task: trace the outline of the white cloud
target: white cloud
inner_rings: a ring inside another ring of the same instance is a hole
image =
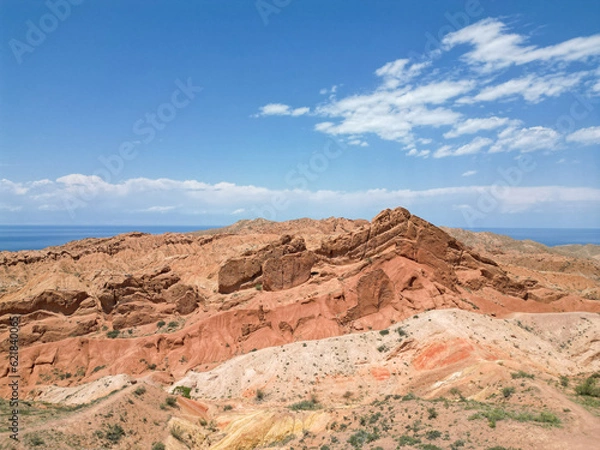
[[[322,95],[333,94],[335,94],[338,88],[338,85],[334,85],[330,88],[324,88],[320,89],[319,93]]]
[[[348,141],[348,143],[349,145],[365,147],[368,147],[369,144],[367,142],[360,139],[352,139]]]
[[[472,141],[457,148],[453,150],[450,145],[446,145],[437,150],[434,154],[434,158],[439,158],[451,156],[461,156],[475,154],[480,152],[484,148],[488,146],[493,142],[491,139],[482,137],[475,137]]]
[[[159,213],[165,213],[173,210],[177,207],[173,206],[154,206],[141,210],[140,211],[140,212]]]
[[[384,89],[394,89],[401,85],[405,84],[421,73],[421,72],[432,63],[428,62],[416,63],[410,64],[409,59],[399,59],[388,63],[387,63],[375,71],[375,74],[383,79],[383,83],[381,87]]]
[[[573,142],[578,143],[584,145],[589,145],[600,144],[600,126],[594,126],[596,127],[591,127],[580,129],[570,134],[566,138],[566,142]]]
[[[317,115],[341,120],[339,122],[327,121],[316,124],[315,129],[332,135],[362,135],[368,133],[372,133],[385,140],[398,141],[409,143],[414,140],[412,133],[413,127],[426,126],[435,127],[452,124],[461,118],[461,114],[446,108],[439,106],[448,100],[470,91],[474,87],[474,82],[469,80],[459,81],[442,81],[411,88],[404,88],[388,91],[377,90],[369,94],[351,96],[319,106],[315,111]]]
[[[600,207],[600,189],[556,186],[522,187],[504,187],[500,189],[491,185],[442,187],[421,190],[401,189],[374,189],[355,191],[276,189],[225,182],[210,184],[195,180],[149,179],[143,178],[131,179],[118,183],[100,183],[95,177],[75,174],[62,177],[63,182],[38,183],[32,182],[12,184],[30,187],[26,194],[19,194],[14,190],[0,192],[1,220],[9,223],[16,217],[32,217],[36,211],[42,210],[45,218],[49,214],[58,221],[61,217],[68,222],[102,217],[108,220],[128,220],[143,211],[155,213],[168,212],[169,220],[173,218],[219,215],[230,218],[232,214],[253,217],[272,207],[274,198],[278,199],[276,204],[286,204],[294,217],[312,210],[313,215],[320,213],[326,216],[333,214],[349,216],[358,209],[368,206],[376,211],[390,206],[401,205],[411,208],[428,206],[437,210],[457,205],[476,205],[482,195],[494,195],[498,204],[496,209],[500,212],[509,213],[545,208],[551,213],[557,206],[578,208],[582,211]],[[100,186],[93,195],[86,191],[86,186]],[[76,185],[84,189],[80,192],[71,189]],[[284,215],[289,209],[285,209],[277,212]]]
[[[463,57],[467,62],[486,71],[503,68],[513,65],[521,65],[536,61],[543,62],[563,62],[582,61],[594,56],[600,55],[600,34],[593,35],[588,37],[579,37],[556,44],[543,47],[537,47],[533,45],[527,45],[527,37],[521,35],[508,32],[506,24],[496,19],[487,18],[446,35],[442,42],[444,49],[448,50],[458,45],[465,44],[472,46],[472,50],[466,53]]]
[[[307,114],[311,111],[309,107],[301,107],[293,109],[288,105],[283,104],[279,103],[271,103],[261,107],[258,114],[254,115],[254,117],[267,116],[298,116]]]
[[[473,170],[470,170],[465,172],[460,176],[465,177],[469,177],[474,175],[477,174],[477,171]]]
[[[498,135],[498,140],[494,143],[490,149],[490,153],[495,153],[505,151],[514,151],[529,152],[539,150],[552,150],[556,149],[560,140],[560,135],[552,129],[540,126],[533,126],[535,127],[517,129],[516,127],[510,127],[502,131]]]
[[[408,151],[407,155],[410,156],[420,157],[427,158],[430,154],[431,153],[430,150],[425,150],[417,151],[419,150],[413,148],[409,151]]]
[[[483,130],[490,130],[507,125],[511,123],[515,123],[519,121],[493,116],[488,118],[473,118],[465,120],[454,125],[453,129],[444,134],[444,138],[454,138],[466,134],[473,134]]]
[[[589,72],[577,72],[569,74],[557,74],[542,76],[531,74],[521,78],[516,78],[497,85],[487,87],[473,97],[466,97],[458,100],[458,103],[472,103],[484,101],[494,101],[504,98],[514,98],[519,96],[531,103],[538,103],[546,97],[556,97],[578,85]]]

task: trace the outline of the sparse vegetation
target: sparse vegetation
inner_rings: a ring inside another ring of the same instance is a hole
[[[429,430],[425,433],[425,437],[429,440],[434,440],[439,438],[443,435],[442,434],[440,431],[436,430]]]
[[[581,396],[596,397],[600,397],[600,386],[597,385],[597,379],[600,378],[600,373],[591,376],[586,379],[575,387],[575,391],[577,395]]]
[[[502,389],[502,393],[504,397],[504,398],[508,398],[515,392],[515,388],[513,387],[505,387]]]
[[[125,436],[125,432],[122,427],[118,424],[111,424],[107,426],[104,434],[106,439],[113,443],[119,442],[122,437]]]
[[[402,447],[411,445],[413,446],[422,442],[419,438],[408,435],[403,435],[399,437],[398,441],[399,447]]]
[[[160,442],[156,442],[152,444],[152,446],[151,450],[165,450],[166,448],[164,444]]]
[[[143,386],[139,386],[134,390],[134,394],[137,396],[140,396],[144,394],[146,392],[146,388]]]
[[[30,433],[24,436],[24,441],[28,446],[35,447],[41,446],[45,445],[45,442],[43,438],[36,433]]]
[[[536,377],[532,374],[530,374],[521,370],[517,371],[519,372],[515,372],[511,373],[511,377],[514,379],[520,379],[524,378],[533,379]]]
[[[304,410],[315,410],[320,408],[320,405],[317,399],[313,396],[310,400],[304,400],[300,402],[298,402],[289,406],[290,409],[295,411]]]
[[[181,442],[184,442],[184,431],[179,426],[175,425],[170,430],[170,434],[177,440]]]
[[[559,418],[552,413],[544,411],[538,414],[527,412],[517,412],[509,411],[499,407],[491,407],[487,405],[483,405],[483,410],[470,416],[467,420],[474,420],[484,418],[488,420],[488,425],[492,428],[496,428],[496,421],[507,419],[515,420],[521,422],[535,422],[549,425],[550,426],[558,426],[561,422]]]
[[[191,397],[191,387],[183,386],[177,386],[173,391],[174,394],[178,394],[186,398],[190,399]]]
[[[428,413],[428,419],[431,420],[437,418],[438,414],[435,408],[431,407],[427,409]]]
[[[107,366],[103,365],[101,366],[96,366],[92,371],[92,373],[95,373],[105,368]]]
[[[368,432],[362,429],[351,435],[347,442],[351,445],[356,449],[360,449],[364,444],[369,443],[378,439],[379,439],[379,434],[374,432]]]

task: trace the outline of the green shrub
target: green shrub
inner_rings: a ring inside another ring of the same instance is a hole
[[[258,389],[257,388],[255,397],[257,401],[263,401],[266,395],[264,391],[260,389]]]
[[[134,393],[136,396],[140,396],[144,394],[146,392],[146,388],[143,386],[139,386],[135,389]]]
[[[431,420],[437,418],[438,414],[435,408],[431,407],[427,409],[428,413],[428,419]]]
[[[223,410],[226,411],[232,410],[233,408],[233,406],[229,404],[227,404],[223,406]]]
[[[398,443],[400,447],[419,444],[421,442],[419,438],[407,435],[403,435],[398,439]]]
[[[177,386],[172,393],[179,394],[184,397],[190,399],[191,397],[191,387],[181,386]]]
[[[400,327],[396,330],[400,337],[402,337],[407,336],[407,332],[401,327]],[[416,315],[415,317],[417,317]]]
[[[409,393],[405,395],[402,397],[402,401],[408,401],[413,400],[417,398],[412,392],[409,392]]]
[[[423,450],[444,450],[439,447],[435,445],[431,444],[424,444],[419,447]]]
[[[165,326],[166,322],[163,320],[159,320],[161,321],[157,322],[157,328],[161,328]]]
[[[112,330],[108,332],[107,333],[107,337],[113,339],[118,337],[120,333],[118,330]]]
[[[515,388],[513,387],[505,387],[502,389],[502,393],[505,398],[509,398],[515,391]]]
[[[534,375],[532,374],[527,373],[521,370],[520,371],[512,373],[511,375],[513,379],[525,378],[534,379]]]
[[[114,443],[118,442],[125,434],[125,433],[122,427],[118,424],[111,424],[113,425],[108,425],[105,434],[105,438],[110,441]]]
[[[33,447],[35,447],[45,445],[45,441],[38,435],[34,433],[30,433],[32,434],[25,435],[24,439],[27,444]]]
[[[289,406],[290,409],[295,411],[304,410],[315,410],[320,408],[319,401],[314,397],[309,400],[304,400],[296,403]]]
[[[561,386],[566,387],[568,386],[569,382],[569,381],[568,377],[564,376],[560,376],[560,382]]]
[[[375,432],[371,433],[364,430],[360,430],[355,433],[348,438],[348,443],[356,449],[360,449],[365,443],[369,443],[378,439],[379,439],[379,435]]]
[[[170,407],[174,407],[177,405],[177,401],[175,397],[167,397],[165,401],[166,405]]]
[[[466,443],[465,442],[464,440],[460,439],[458,440],[457,440],[453,443],[450,445],[451,450],[457,450],[461,447],[464,447]]]
[[[152,446],[151,450],[165,450],[166,448],[164,444],[160,442],[156,442],[152,444]]]
[[[428,440],[434,440],[440,438],[442,434],[440,431],[436,430],[428,430],[425,435]]]
[[[596,397],[600,397],[600,387],[596,383],[597,376],[592,375],[586,379],[586,380],[579,384],[575,387],[575,391],[578,395],[585,396]]]
[[[385,329],[384,330],[380,330],[379,333],[380,335],[384,336],[389,334],[389,330]]]

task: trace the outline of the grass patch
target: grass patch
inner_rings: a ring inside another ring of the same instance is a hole
[[[27,445],[32,447],[45,446],[45,442],[43,438],[36,433],[29,433],[24,436],[24,440]]]
[[[120,333],[118,330],[112,330],[108,332],[107,333],[107,337],[111,339],[114,339],[118,337]]]
[[[173,391],[174,394],[178,394],[186,398],[191,399],[191,387],[181,386],[177,386]]]
[[[368,432],[365,430],[360,430],[355,433],[351,435],[347,442],[354,448],[358,449],[362,448],[364,444],[372,442],[376,440],[380,437],[378,433],[374,432]]]
[[[107,425],[104,435],[106,439],[113,443],[119,442],[124,435],[125,437],[125,432],[122,427],[118,424]]]
[[[522,379],[524,378],[533,379],[536,377],[532,374],[530,374],[521,370],[520,371],[511,373],[511,377],[514,379]]]
[[[535,414],[527,411],[519,412],[510,411],[499,407],[491,407],[487,405],[480,405],[483,409],[467,418],[470,420],[487,419],[490,427],[495,429],[497,421],[510,419],[521,422],[533,422],[551,426],[559,426],[561,423],[560,419],[552,413],[545,411]]]
[[[596,397],[600,397],[600,386],[597,385],[597,380],[600,374],[594,374],[586,379],[575,387],[575,391],[577,395],[581,396]]]
[[[398,443],[399,447],[409,446],[409,445],[413,446],[422,442],[419,438],[408,435],[403,435],[398,439]]]
[[[505,387],[502,389],[502,393],[504,397],[504,398],[508,398],[515,392],[515,388],[513,387]]]
[[[293,404],[289,406],[290,409],[295,411],[304,410],[315,410],[320,408],[320,405],[318,401],[315,397],[313,397],[309,400],[304,400]]]

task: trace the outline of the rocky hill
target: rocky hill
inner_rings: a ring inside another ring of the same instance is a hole
[[[88,239],[38,251],[0,252],[0,332],[2,351],[8,353],[10,316],[20,315],[19,366],[21,397],[34,412],[45,408],[58,418],[51,420],[40,413],[26,419],[28,438],[44,441],[47,448],[148,448],[163,441],[168,448],[337,448],[371,448],[396,448],[403,438],[407,448],[420,448],[429,442],[443,448],[484,448],[494,432],[478,425],[478,417],[491,423],[490,414],[502,415],[502,445],[525,448],[586,448],[600,436],[600,427],[593,399],[573,397],[572,387],[600,370],[600,267],[594,249],[550,249],[535,243],[521,243],[493,235],[441,229],[400,208],[381,212],[371,221],[329,218],[321,221],[302,219],[288,222],[244,221],[222,229],[186,234],[149,235],[136,232],[105,239]],[[96,422],[99,415],[113,420],[124,432],[112,441]],[[0,361],[0,393],[8,399],[9,360]],[[438,411],[440,436],[433,438],[428,407]],[[526,422],[543,424],[527,441],[520,434]],[[65,441],[75,423],[81,430]],[[17,448],[35,448],[24,440]],[[592,412],[577,404],[585,399]]]

